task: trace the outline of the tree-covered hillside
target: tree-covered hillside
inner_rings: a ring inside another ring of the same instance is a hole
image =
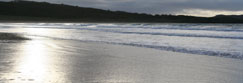
[[[238,17],[234,16],[224,16],[222,15],[214,17],[209,18],[199,17],[188,16],[178,15],[153,15],[147,14],[131,13],[119,11],[113,11],[97,9],[93,8],[89,8],[59,4],[53,4],[45,2],[41,2],[25,1],[17,0],[19,1],[5,2],[0,2],[0,21],[38,21],[69,22],[155,22],[162,23],[166,22],[179,23],[243,23],[243,19],[238,19]]]

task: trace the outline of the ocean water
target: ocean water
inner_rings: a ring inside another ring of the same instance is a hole
[[[0,32],[17,33],[22,34],[26,36],[52,38],[57,39],[74,40],[88,42],[100,42],[104,43],[125,45],[142,47],[169,51],[186,53],[193,54],[197,54],[211,56],[216,56],[232,58],[239,59],[243,59],[243,24],[184,24],[168,23],[160,24],[138,23],[77,23],[0,23]]]

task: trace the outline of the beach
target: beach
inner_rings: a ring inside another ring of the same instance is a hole
[[[237,59],[202,55],[165,51],[156,49],[122,45],[93,42],[86,42],[73,40],[69,40],[46,38],[31,38],[31,40],[15,40],[7,41],[0,40],[0,83],[82,83],[151,83],[243,83],[243,60]]]

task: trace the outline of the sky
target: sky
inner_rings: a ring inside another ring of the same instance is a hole
[[[34,1],[42,1],[54,3],[61,3],[66,4],[83,7],[89,7],[103,9],[107,10],[120,11],[135,12],[140,13],[159,14],[165,14],[184,15],[189,15],[196,16],[209,17],[214,16],[219,14],[230,15],[239,15],[243,14],[243,0],[31,0]],[[8,0],[0,0],[1,1],[10,1]]]

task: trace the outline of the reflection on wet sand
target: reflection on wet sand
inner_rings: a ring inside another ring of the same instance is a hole
[[[31,40],[12,43],[0,43],[0,82],[7,83],[88,83],[133,83],[242,83],[243,79],[242,80],[243,74],[242,60],[227,58],[200,55],[196,55],[164,51],[151,49],[117,45],[113,45],[97,43],[91,43],[68,40],[35,39]]]
[[[15,60],[12,65],[13,66],[12,69],[3,76],[5,80],[5,81],[17,83],[23,82],[22,83],[28,82],[41,83],[52,82],[56,82],[51,80],[53,79],[57,79],[62,78],[64,77],[60,76],[62,74],[52,73],[55,72],[57,70],[54,65],[53,66],[51,62],[52,60],[51,55],[52,55],[51,51],[50,53],[48,47],[45,46],[42,41],[35,40],[31,41],[27,41],[19,43],[16,47],[19,50],[13,54],[15,55],[10,54],[10,56],[16,56],[9,59],[13,59]]]
[[[0,72],[2,74],[0,82],[21,83],[29,83],[27,82],[36,83],[66,83],[91,82],[132,82],[129,77],[124,74],[119,74],[119,72],[127,72],[120,69],[116,69],[117,66],[124,66],[124,64],[120,65],[116,62],[112,56],[106,55],[101,51],[93,49],[94,47],[87,44],[75,44],[68,42],[60,42],[49,40],[31,40],[22,42],[14,43],[9,43],[7,46],[17,50],[15,52],[11,52],[1,53],[9,56],[13,56],[14,57],[5,58],[5,60],[11,60],[12,64],[7,66],[12,66],[4,73]]]

